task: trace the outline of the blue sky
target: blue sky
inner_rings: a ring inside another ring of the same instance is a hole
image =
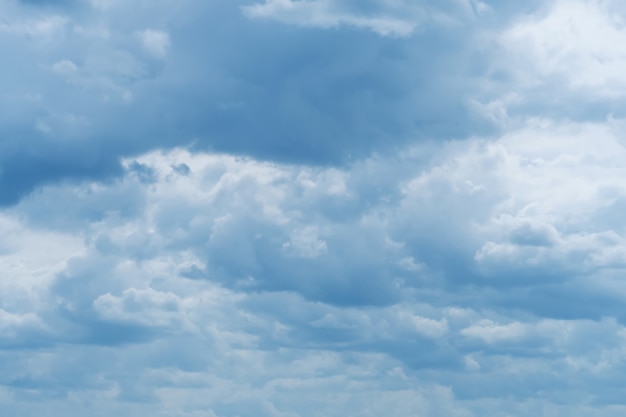
[[[623,390],[626,375],[626,217],[626,8],[617,0],[553,0],[520,2],[493,0],[0,0],[0,384],[1,416],[318,417],[350,416],[399,417],[623,416],[626,412]]]

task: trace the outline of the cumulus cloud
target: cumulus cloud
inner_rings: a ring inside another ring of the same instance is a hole
[[[584,1],[557,1],[546,6],[546,10],[535,18],[523,19],[504,33],[503,42],[516,53],[528,54],[524,60],[532,65],[529,71],[523,75],[527,83],[536,84],[549,77],[560,77],[573,88],[586,90],[593,94],[601,96],[623,94],[624,75],[624,65],[626,57],[624,46],[623,14],[618,3],[613,1],[606,2],[582,0]]]
[[[588,1],[511,4],[469,1],[363,1],[129,2],[95,0],[89,3],[5,1],[7,18],[0,23],[0,53],[12,57],[0,82],[0,131],[3,135],[0,165],[0,409],[16,415],[291,416],[388,415],[401,416],[623,416],[621,381],[626,339],[623,276],[626,260],[624,116],[620,80],[622,13],[615,1]],[[599,43],[596,32],[616,42]]]
[[[478,79],[486,66],[479,26],[491,27],[489,12],[474,2],[375,2],[359,5],[353,2],[183,3],[166,0],[155,2],[92,1],[90,6],[79,2],[41,3],[6,2],[6,18],[0,29],[3,38],[0,53],[13,58],[5,66],[6,79],[0,80],[2,106],[13,109],[0,120],[3,136],[12,138],[0,157],[4,172],[17,179],[3,185],[2,204],[12,204],[50,178],[110,178],[121,173],[118,159],[156,149],[194,144],[199,148],[246,155],[272,161],[338,164],[417,139],[461,137],[491,130],[495,125],[476,111],[470,98],[486,89]],[[320,15],[325,30],[309,31],[249,17],[268,8],[301,10],[302,24],[307,25],[309,10]],[[57,128],[48,119],[58,119],[67,114],[85,122],[81,128]],[[425,18],[430,23],[421,30],[411,29]],[[37,150],[29,152],[19,145],[26,141]],[[45,173],[24,167],[49,166]],[[387,33],[407,36],[378,36],[373,29]],[[369,30],[344,30],[354,24]],[[444,114],[456,120],[451,125]],[[439,63],[449,69],[440,72]],[[25,97],[40,97],[36,102]]]
[[[621,217],[608,215],[624,193],[620,162],[624,148],[618,136],[620,121],[597,124],[538,124],[531,119],[525,127],[494,140],[477,139],[436,148],[416,144],[392,155],[372,157],[341,169],[267,163],[245,158],[179,149],[153,152],[123,161],[124,176],[109,184],[85,183],[46,186],[6,212],[8,225],[19,223],[53,236],[81,236],[74,251],[60,252],[62,261],[50,278],[33,283],[43,297],[27,311],[6,308],[6,326],[25,343],[36,334],[60,356],[71,346],[115,347],[114,368],[84,371],[82,378],[102,377],[105,384],[92,386],[99,404],[115,406],[115,399],[132,399],[173,408],[179,403],[171,393],[201,392],[219,381],[224,390],[246,387],[238,400],[211,395],[196,404],[219,415],[244,414],[261,406],[267,416],[286,412],[304,416],[309,399],[340,386],[353,399],[384,381],[391,391],[378,390],[377,401],[394,403],[399,392],[428,392],[450,386],[445,402],[428,401],[397,409],[403,416],[419,410],[436,416],[440,409],[477,414],[487,405],[512,412],[530,407],[534,392],[509,378],[520,373],[558,409],[562,393],[582,407],[611,402],[612,394],[591,382],[621,372],[625,330],[616,307],[624,298],[614,274],[621,271]],[[503,397],[514,394],[521,402],[494,402],[472,387],[478,383]],[[121,369],[141,352],[141,360],[132,367],[141,373],[130,379]],[[349,401],[336,410],[362,410],[365,405]],[[352,391],[353,378],[365,378],[361,391]],[[22,392],[19,383],[6,379],[14,396]],[[50,374],[29,375],[41,387]],[[63,382],[57,389],[72,394],[75,389]],[[588,401],[575,396],[578,391],[590,392]],[[561,299],[558,304],[549,305],[547,296]],[[338,403],[330,400],[323,406],[334,410]],[[565,375],[578,383],[558,383]],[[429,154],[427,165],[416,163]],[[184,355],[175,352],[184,344]]]

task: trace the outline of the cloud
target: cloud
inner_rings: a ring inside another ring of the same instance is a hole
[[[287,0],[268,0],[266,3],[243,7],[244,12],[251,18],[271,18],[289,23],[306,26],[317,26],[325,28],[338,26],[342,24],[369,29],[381,35],[407,36],[413,32],[418,23],[405,19],[382,16],[383,17],[373,16],[369,17],[347,14],[335,9],[337,4],[327,1],[310,1],[306,2]]]
[[[609,96],[622,93],[624,79],[623,70],[626,54],[623,45],[624,32],[622,18],[617,2],[581,1],[570,2],[558,1],[546,7],[545,11],[536,18],[522,20],[511,28],[504,34],[503,41],[515,53],[529,54],[525,60],[534,64],[524,76],[527,83],[536,84],[547,78],[560,77],[573,89],[583,89],[596,96]]]
[[[13,110],[0,119],[0,129],[7,138],[0,162],[4,170],[2,205],[13,204],[43,183],[64,179],[111,178],[121,173],[118,159],[160,148],[195,145],[196,149],[213,150],[281,162],[337,165],[419,139],[465,137],[494,127],[473,109],[470,98],[483,88],[469,62],[484,62],[476,25],[483,15],[458,2],[426,7],[431,20],[450,15],[461,23],[440,23],[406,37],[382,37],[370,31],[343,30],[343,18],[337,20],[338,30],[307,31],[248,18],[250,11],[267,6],[227,2],[174,4],[169,0],[149,3],[99,2],[50,6],[10,2],[0,32],[9,41],[2,43],[0,53],[13,57],[5,69],[6,78],[0,82],[4,92],[0,99],[3,106]],[[356,16],[356,23],[389,31],[407,31],[411,23],[395,24],[409,20],[422,8],[401,1],[395,6],[376,1],[366,7],[347,2],[332,3],[298,2],[293,8],[312,7],[330,15]],[[164,23],[160,16],[171,16]]]
[[[4,22],[0,23],[0,33],[11,35],[24,38],[23,37],[40,42],[52,42],[65,33],[69,20],[64,16],[56,14],[51,14],[36,18],[23,18],[13,22]]]
[[[0,80],[0,133],[0,287],[0,408],[12,415],[290,416],[389,415],[400,416],[622,416],[624,411],[621,387],[626,341],[623,274],[626,260],[624,117],[619,83],[621,12],[614,2],[550,3],[353,1],[100,2],[6,2],[6,17],[0,24],[0,52],[11,57]],[[597,30],[616,42],[601,46],[591,34]]]
[[[151,29],[148,29],[138,32],[139,37],[145,50],[151,54],[157,57],[162,58],[166,56],[171,45],[169,35],[165,32]]]
[[[616,277],[622,269],[622,217],[611,215],[623,195],[620,119],[597,124],[542,123],[530,118],[524,126],[497,139],[476,139],[439,146],[411,145],[390,155],[371,157],[342,168],[270,163],[228,155],[180,149],[152,152],[122,161],[124,176],[109,183],[82,182],[48,185],[5,212],[7,227],[27,227],[37,235],[80,236],[73,251],[60,252],[55,273],[34,284],[42,296],[25,311],[5,303],[6,323],[22,345],[38,340],[56,355],[112,349],[113,357],[80,373],[102,411],[128,400],[147,412],[157,405],[173,411],[191,394],[204,393],[179,415],[203,408],[217,415],[243,415],[259,408],[264,415],[305,415],[310,400],[333,390],[343,394],[320,405],[334,412],[353,412],[373,407],[366,399],[372,396],[400,413],[479,415],[487,407],[514,412],[534,409],[536,390],[543,391],[542,403],[555,407],[554,416],[567,411],[562,401],[595,411],[612,412],[608,406],[617,395],[598,382],[619,376],[625,331],[618,308],[624,294]],[[5,381],[12,395],[25,395],[24,384],[35,386],[37,403],[45,402],[52,391],[77,398],[86,395],[65,380],[52,382],[49,371],[27,375],[7,367]],[[434,397],[400,405],[395,402],[404,395],[424,392]],[[27,259],[31,254],[15,252],[14,259]],[[137,369],[133,377],[121,369]],[[209,390],[218,384],[222,394]]]
[[[181,309],[181,301],[177,296],[172,293],[163,293],[150,289],[140,290],[132,288],[123,291],[121,297],[114,296],[109,293],[99,296],[94,302],[94,309],[106,320],[128,322],[136,322],[139,324],[149,326],[180,326],[180,322],[175,316]],[[140,310],[144,314],[140,316],[133,313]],[[166,311],[170,311],[173,315],[162,315]],[[154,314],[150,311],[154,309]]]

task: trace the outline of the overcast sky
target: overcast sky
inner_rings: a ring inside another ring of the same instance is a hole
[[[0,415],[27,417],[527,417],[624,417],[626,409],[626,5],[617,0],[0,0]]]

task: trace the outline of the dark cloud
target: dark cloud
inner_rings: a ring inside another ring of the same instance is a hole
[[[198,148],[230,152],[278,161],[332,165],[421,138],[461,138],[491,129],[463,103],[478,86],[468,72],[468,61],[484,60],[467,42],[467,31],[436,28],[401,40],[347,28],[335,30],[300,30],[246,18],[235,3],[187,4],[168,11],[167,25],[157,16],[169,9],[168,1],[135,8],[117,2],[102,11],[82,9],[75,14],[31,15],[27,10],[15,9],[15,43],[0,45],[1,52],[15,56],[7,70],[15,75],[7,90],[22,109],[19,115],[0,125],[7,146],[14,149],[1,158],[3,204],[12,203],[41,183],[71,177],[103,178],[120,173],[113,168],[117,158],[160,147],[191,144]],[[147,29],[163,31],[172,45],[161,58],[151,55],[150,45],[142,45],[140,32]],[[48,26],[36,26],[44,19],[53,19]],[[39,163],[33,152],[42,156]]]

